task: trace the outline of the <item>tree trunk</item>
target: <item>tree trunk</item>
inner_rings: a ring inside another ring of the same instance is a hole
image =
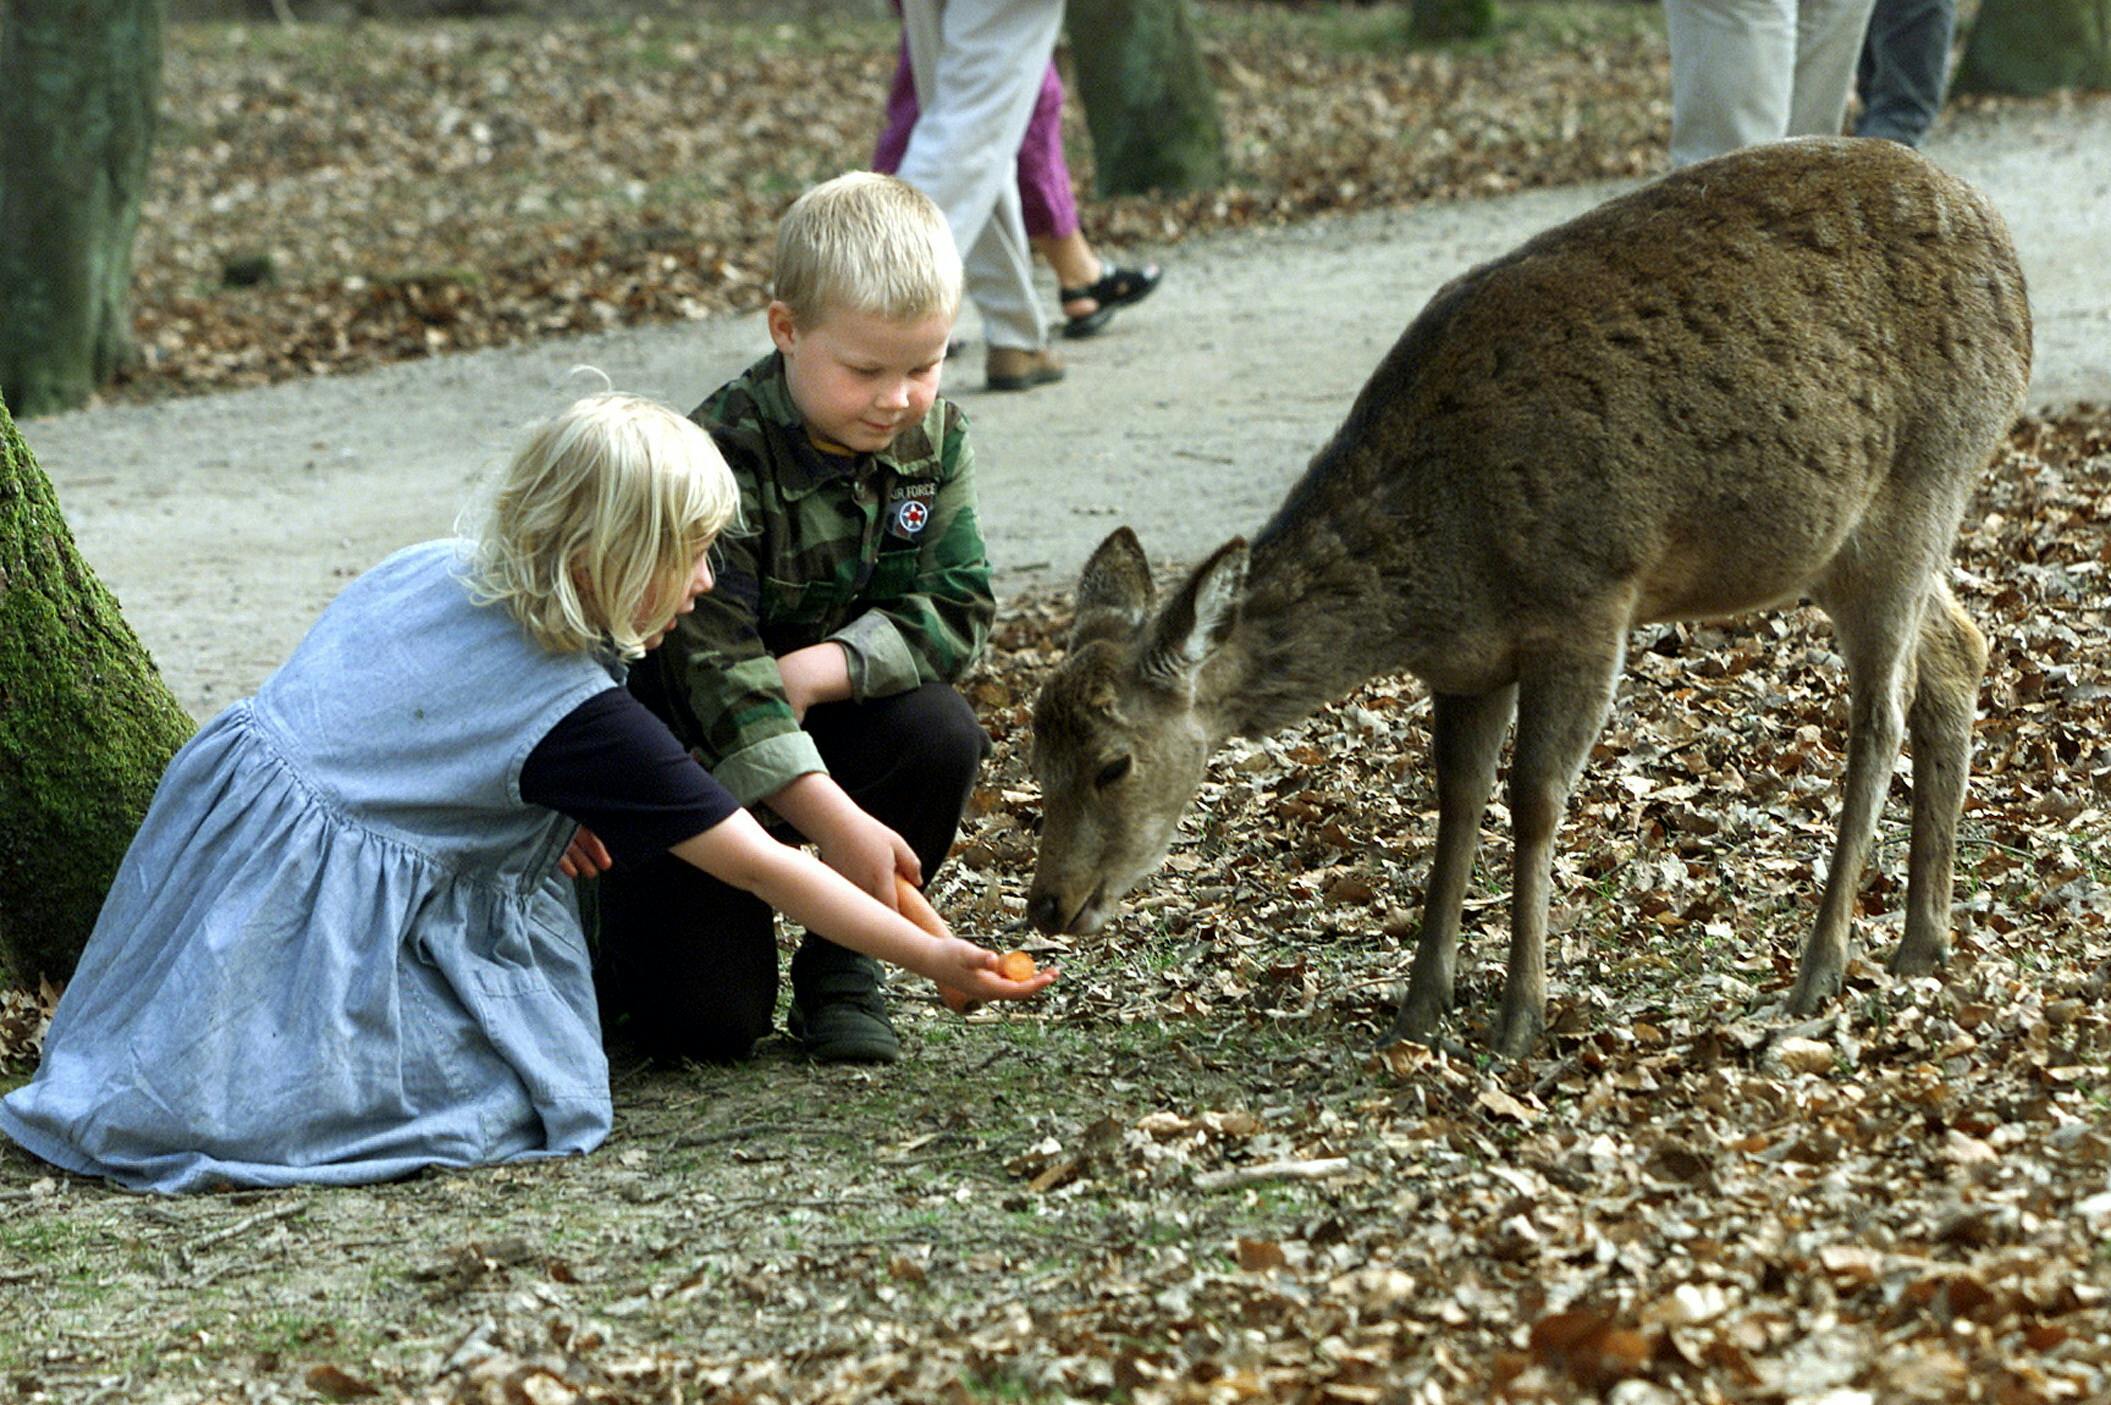
[[[1195,42],[1185,0],[1069,0],[1066,20],[1078,88],[1092,138],[1097,193],[1105,195],[1177,192],[1219,187],[1227,177],[1227,162],[1214,89]]]
[[[1966,42],[1965,51],[1953,86],[1955,91],[2032,95],[2068,87],[2111,88],[2111,0],[1983,0]]]
[[[1495,0],[1413,0],[1411,8],[1411,35],[1417,43],[1437,43],[1486,37],[1494,33],[1496,26]]]
[[[25,417],[79,405],[132,355],[128,298],[133,248],[158,106],[162,45],[162,0],[0,0],[0,394]]]
[[[57,980],[70,974],[121,859],[171,756],[194,728],[120,612],[118,603],[81,559],[49,483],[0,402],[0,985],[27,985],[43,974]]]

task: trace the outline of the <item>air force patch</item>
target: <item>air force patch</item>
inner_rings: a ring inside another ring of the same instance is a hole
[[[916,540],[929,524],[936,487],[932,482],[911,481],[898,483],[888,498],[888,534],[902,540]]]

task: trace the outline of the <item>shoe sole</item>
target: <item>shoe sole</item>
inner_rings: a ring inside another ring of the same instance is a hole
[[[1015,376],[991,376],[987,378],[986,385],[988,389],[996,391],[1019,391],[1062,381],[1065,373],[1061,370],[1046,370]]]
[[[882,1049],[871,1045],[854,1049],[831,1049],[824,1051],[809,1048],[805,1050],[809,1058],[817,1062],[839,1063],[890,1064],[897,1062],[900,1056],[899,1048]]]
[[[1120,310],[1118,306],[1105,306],[1085,315],[1068,320],[1061,333],[1067,339],[1082,339],[1098,335],[1110,323],[1116,312]]]
[[[1091,313],[1068,319],[1063,329],[1063,335],[1070,339],[1081,339],[1094,336],[1103,331],[1117,312],[1136,305],[1150,296],[1162,280],[1162,270],[1160,277],[1132,291],[1126,296],[1105,301]],[[1087,289],[1074,290],[1082,296],[1092,296]]]

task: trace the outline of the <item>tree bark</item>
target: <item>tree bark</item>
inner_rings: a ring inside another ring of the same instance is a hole
[[[1467,39],[1483,38],[1494,33],[1496,25],[1495,0],[1414,0],[1411,9],[1411,33],[1416,42],[1436,43]]]
[[[2070,87],[2111,88],[2111,0],[1983,0],[1971,29],[1953,86],[1955,91],[2033,95]]]
[[[1100,195],[1139,194],[1155,190],[1176,192],[1215,188],[1225,183],[1228,167],[1214,88],[1197,47],[1184,0],[1069,0],[1066,20],[1079,94],[1092,138],[1097,190]]]
[[[28,985],[42,975],[57,980],[70,975],[117,869],[169,759],[193,731],[193,722],[169,691],[111,595],[80,557],[50,484],[0,402],[0,985]]]
[[[0,394],[25,417],[80,405],[133,354],[128,297],[135,237],[158,108],[162,45],[162,0],[0,0]]]

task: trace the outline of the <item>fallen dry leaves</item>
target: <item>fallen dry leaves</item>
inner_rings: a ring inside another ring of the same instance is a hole
[[[36,992],[21,988],[0,986],[0,1070],[33,1065],[63,988],[41,977]]]
[[[637,19],[169,28],[162,128],[137,247],[134,310],[143,360],[112,392],[128,398],[224,388],[557,335],[753,308],[764,299],[776,218],[801,188],[869,161],[894,60],[894,26],[882,20],[730,24],[701,13]],[[1540,37],[1459,53],[1285,44],[1266,6],[1213,4],[1198,31],[1220,94],[1235,179],[1225,190],[1176,199],[1088,201],[1088,234],[1102,244],[1159,246],[1200,232],[1411,201],[1646,172],[1662,162],[1668,77],[1662,41],[1641,24],[1600,25],[1587,45]],[[1090,144],[1073,101],[1066,141],[1077,181],[1091,188]]]

